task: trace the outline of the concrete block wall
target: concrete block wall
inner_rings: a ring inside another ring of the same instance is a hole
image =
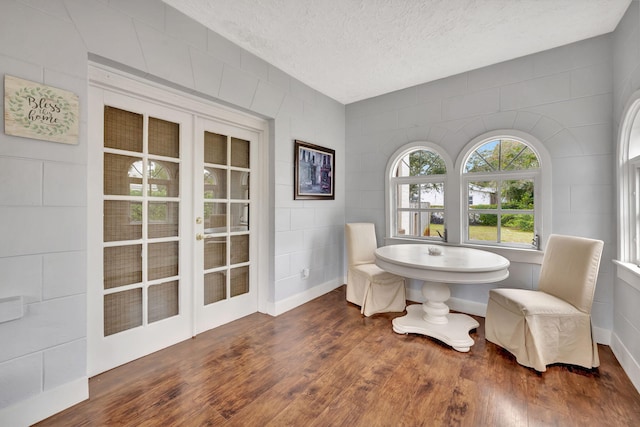
[[[610,261],[615,255],[615,207],[614,155],[612,110],[613,96],[612,35],[609,34],[442,79],[359,102],[347,106],[347,196],[346,221],[370,221],[376,224],[379,242],[384,238],[385,228],[385,169],[391,155],[400,147],[414,141],[428,141],[440,145],[455,162],[466,145],[478,135],[497,129],[513,129],[528,133],[542,142],[551,156],[552,178],[552,194],[543,194],[546,203],[552,203],[552,231],[601,239],[605,241],[605,253],[599,277],[593,313],[595,326],[605,332],[604,342],[612,327],[613,311],[613,269]],[[533,263],[513,262],[509,279],[499,285],[532,288],[537,284],[538,266]],[[478,304],[486,304],[491,286],[457,286],[452,287],[452,297]],[[418,294],[419,284],[412,282],[410,293]],[[455,224],[448,224],[454,236],[460,234]]]
[[[80,140],[77,146],[13,137],[0,132],[0,298],[23,294],[25,298],[25,317],[0,325],[0,425],[28,425],[88,397],[86,372],[87,290],[86,244],[87,188],[87,144],[101,144],[87,139],[87,72],[90,59],[131,73],[270,120],[269,150],[271,167],[267,177],[270,190],[270,249],[267,305],[275,315],[343,283],[343,263],[345,106],[323,95],[187,17],[158,0],[53,0],[45,2],[29,0],[3,0],[0,4],[0,76],[8,74],[74,92],[80,97]],[[317,202],[293,201],[293,139],[299,139],[336,150],[336,200]],[[298,271],[309,267],[311,277],[302,280]]]

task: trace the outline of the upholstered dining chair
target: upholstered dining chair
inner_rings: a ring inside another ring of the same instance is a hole
[[[374,252],[378,246],[375,233],[375,227],[373,223],[350,223],[345,225],[345,235],[348,263],[346,300],[361,307],[361,313],[367,316],[384,312],[403,312],[406,305],[405,283],[404,278],[385,271],[376,265]]]
[[[545,371],[548,364],[559,363],[577,365],[590,369],[600,365],[597,344],[592,338],[591,311],[603,246],[603,241],[571,236],[551,235],[544,253],[537,290],[513,289],[494,289],[490,291],[485,322],[485,335],[487,340],[504,348],[514,355],[518,363],[541,372]]]

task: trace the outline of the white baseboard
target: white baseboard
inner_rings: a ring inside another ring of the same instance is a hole
[[[63,385],[54,389],[44,392],[5,408],[0,409],[0,425],[5,426],[26,427],[32,425],[85,400],[89,398],[88,377],[84,377]]]
[[[618,361],[636,389],[640,394],[640,364],[634,358],[623,343],[619,339],[617,335],[614,332],[612,335],[610,348],[616,357]]]
[[[337,279],[321,284],[297,294],[275,303],[269,303],[267,309],[267,314],[274,316],[277,316],[297,307],[325,294],[343,285],[346,282],[341,282]]]

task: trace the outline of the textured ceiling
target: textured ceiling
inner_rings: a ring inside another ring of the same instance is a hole
[[[349,103],[548,49],[613,31],[632,0],[162,0],[224,37],[324,94],[344,104]]]

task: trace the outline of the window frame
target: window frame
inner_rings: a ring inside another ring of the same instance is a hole
[[[635,275],[640,276],[640,161],[640,89],[631,95],[624,109],[619,129],[617,153],[618,186],[617,190],[618,208],[617,234],[618,238],[617,259],[618,263],[628,266]]]
[[[476,245],[485,248],[498,248],[541,251],[550,233],[550,227],[546,225],[551,223],[551,157],[542,143],[532,135],[524,132],[511,129],[501,129],[482,134],[470,141],[461,152],[456,162],[456,169],[460,182],[459,190],[460,194],[460,216],[459,229],[460,235],[459,242],[463,245]],[[468,239],[468,182],[488,177],[497,177],[501,180],[534,178],[534,239],[537,235],[536,243],[531,246],[511,243],[477,241]],[[480,146],[497,139],[508,139],[517,141],[527,145],[536,155],[540,166],[536,169],[508,171],[466,173],[465,168],[466,164],[470,157]]]
[[[385,178],[386,236],[391,239],[404,239],[416,241],[431,242],[440,242],[445,241],[444,238],[428,236],[396,235],[395,230],[397,230],[397,215],[398,211],[397,202],[397,189],[399,184],[443,183],[444,188],[444,205],[442,209],[438,208],[431,208],[417,209],[419,211],[431,212],[434,211],[444,211],[444,228],[446,236],[447,230],[448,211],[450,213],[449,201],[452,200],[449,180],[448,178],[454,170],[454,165],[447,153],[439,145],[426,141],[415,141],[402,146],[391,155],[386,168]],[[399,162],[410,152],[424,150],[440,155],[445,164],[447,174],[410,176],[402,177],[395,177],[394,174]]]

